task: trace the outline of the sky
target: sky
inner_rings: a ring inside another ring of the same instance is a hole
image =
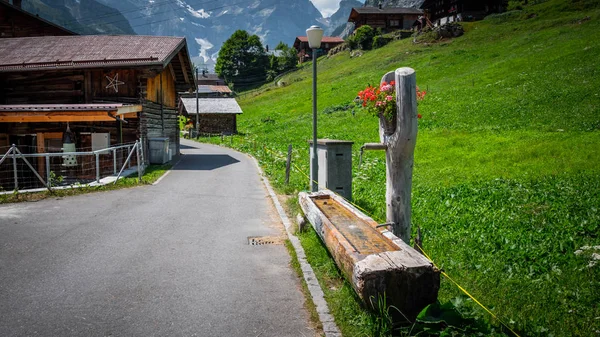
[[[335,13],[339,7],[339,4],[340,0],[310,0],[314,5],[321,13],[324,17],[328,17]],[[359,0],[360,2],[364,2],[364,0]]]

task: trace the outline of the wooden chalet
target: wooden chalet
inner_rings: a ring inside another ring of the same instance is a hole
[[[432,22],[436,25],[444,24],[448,22],[461,21],[466,21],[479,20],[492,13],[498,13],[503,11],[507,2],[506,0],[426,0],[422,3],[421,7]]]
[[[73,32],[21,9],[21,1],[15,1],[12,5],[4,0],[0,0],[0,38],[28,37],[39,36],[61,36],[78,35]]]
[[[110,140],[110,145],[133,142],[141,138],[144,146],[144,154],[148,153],[148,139],[154,137],[169,137],[171,154],[179,153],[178,104],[178,92],[193,89],[192,65],[190,60],[185,38],[152,36],[51,36],[1,39],[0,58],[0,150],[14,143],[28,153],[59,152],[63,134],[68,126],[74,134],[77,151],[89,151],[95,133],[103,133]],[[37,169],[42,172],[44,163],[39,161]]]
[[[397,30],[410,30],[418,19],[423,13],[421,9],[410,8],[390,7],[384,8],[380,7],[364,7],[352,8],[348,21],[354,23],[356,29],[364,25],[368,25],[376,29],[380,29],[385,33]]]
[[[310,60],[312,56],[312,50],[309,46],[307,36],[297,36],[292,47],[297,50],[298,54],[299,63],[305,62],[306,60]],[[321,47],[317,51],[317,56],[326,55],[331,49],[345,42],[342,38],[338,37],[323,36],[321,43]]]

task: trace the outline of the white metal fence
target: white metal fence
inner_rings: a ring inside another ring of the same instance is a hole
[[[136,166],[139,180],[144,172],[143,152],[140,140],[134,143],[124,144],[94,151],[35,153],[36,147],[18,146],[14,145],[0,149],[3,153],[6,149],[5,155],[0,156],[0,191],[18,191],[41,188],[51,189],[60,186],[66,186],[98,182],[108,176],[121,176],[123,171]]]

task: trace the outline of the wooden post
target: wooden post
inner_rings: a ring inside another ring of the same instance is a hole
[[[44,133],[37,133],[36,141],[37,143],[37,153],[45,153],[45,140]],[[38,157],[37,160],[37,167],[38,173],[42,176],[46,175],[45,174],[45,170],[48,168],[45,168],[45,162],[43,157]]]
[[[390,135],[384,134],[384,123],[380,119],[379,132],[381,142],[387,145],[386,156],[386,222],[393,222],[393,233],[408,244],[410,240],[411,226],[411,198],[412,174],[417,133],[417,113],[416,80],[415,71],[411,68],[398,68],[395,72],[389,72],[383,76],[381,82],[388,82],[395,81],[395,86],[397,106],[396,125],[395,131]]]
[[[285,184],[287,185],[289,184],[291,165],[292,148],[292,144],[290,144],[289,143],[287,156],[286,169]]]

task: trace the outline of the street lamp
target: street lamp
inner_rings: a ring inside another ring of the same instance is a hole
[[[317,50],[320,46],[324,31],[319,27],[314,25],[306,30],[309,46],[312,50],[313,76],[313,84],[312,88],[313,98],[313,136],[311,166],[311,191],[314,192],[318,191],[318,170],[317,147]]]

